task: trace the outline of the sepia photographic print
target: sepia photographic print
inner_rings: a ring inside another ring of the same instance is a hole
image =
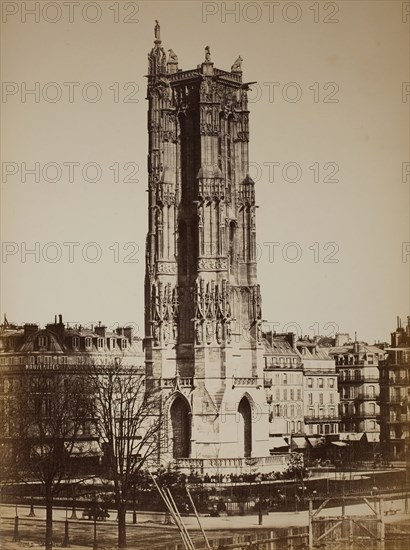
[[[40,548],[167,550],[410,550],[410,213],[409,204],[410,2],[398,0],[194,1],[171,0],[1,0],[1,210],[0,429],[0,547],[5,550]]]

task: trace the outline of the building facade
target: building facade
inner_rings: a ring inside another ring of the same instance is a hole
[[[316,341],[306,338],[297,340],[296,347],[303,367],[304,401],[304,432],[308,435],[323,435],[338,434],[340,425],[339,406],[339,397],[337,379],[337,374],[334,360],[329,354],[327,349],[320,347]]]
[[[147,385],[162,387],[162,411],[165,416],[168,444],[160,448],[159,461],[195,458],[262,457],[269,454],[269,414],[263,383],[263,360],[261,295],[256,269],[255,184],[249,176],[249,140],[247,86],[242,79],[241,59],[236,60],[229,72],[216,68],[211,59],[210,49],[206,46],[204,60],[193,70],[179,70],[177,55],[171,49],[167,60],[161,41],[159,24],[156,22],[154,46],[148,56],[148,132],[149,136],[148,179],[149,224],[146,248],[145,306],[145,345]]]
[[[337,341],[337,345],[329,348],[329,353],[336,363],[340,397],[341,431],[348,433],[367,433],[369,440],[379,441],[380,425],[380,410],[379,401],[380,397],[379,376],[379,362],[385,358],[385,352],[379,348],[356,340],[352,342],[349,338],[344,338],[344,341]]]
[[[269,332],[264,334],[265,352],[264,381],[269,405],[270,447],[271,452],[283,448],[285,443],[288,448],[291,443],[291,438],[295,435],[300,435],[304,433],[304,423],[303,368],[301,359],[296,349],[296,337],[293,333],[279,334]]]
[[[382,448],[387,458],[395,460],[408,461],[410,454],[410,317],[407,317],[407,324],[404,328],[399,318],[397,328],[391,335],[391,347],[386,349],[387,355],[386,360],[380,363],[380,402],[381,424],[381,438]]]
[[[53,400],[56,396],[47,391],[47,385],[54,374],[65,376],[83,375],[91,367],[118,364],[135,369],[135,374],[144,375],[144,356],[142,350],[142,341],[134,336],[132,327],[119,327],[112,331],[101,325],[86,327],[76,325],[68,326],[59,314],[53,323],[49,323],[43,328],[36,324],[27,323],[21,326],[6,322],[0,326],[0,447],[4,450],[13,445],[15,439],[19,437],[19,423],[25,419],[15,417],[11,412],[17,409],[11,406],[24,382],[29,382],[30,398],[42,399],[39,405],[44,416],[53,410]],[[99,439],[96,434],[94,424],[90,418],[84,418],[81,426],[77,432],[77,440],[73,455],[97,465],[102,454]]]

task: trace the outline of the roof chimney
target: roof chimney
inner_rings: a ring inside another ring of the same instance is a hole
[[[106,331],[107,327],[103,325],[102,326],[100,320],[98,326],[95,326],[94,329],[95,333],[102,337],[105,337],[106,335]]]
[[[357,332],[355,332],[354,349],[354,353],[359,353],[360,349],[360,345],[358,341],[357,340]]]
[[[123,332],[125,337],[127,338],[131,345],[132,341],[133,335],[133,327],[131,326],[127,326],[126,328],[125,326]]]
[[[396,331],[391,333],[391,346],[394,347],[398,347],[399,343],[399,333]]]
[[[39,327],[39,325],[38,324],[30,323],[25,323],[24,326],[24,337],[25,339],[30,335],[38,331]]]

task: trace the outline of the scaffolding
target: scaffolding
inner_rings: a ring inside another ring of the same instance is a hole
[[[362,496],[349,497],[349,504],[365,504],[371,513],[356,515],[346,513],[345,497],[342,497],[341,506],[341,513],[337,515],[320,515],[330,503],[336,501],[340,502],[340,497],[330,497],[325,499],[315,511],[313,507],[313,500],[309,499],[309,521],[308,544],[309,550],[321,548],[331,548],[337,550],[355,550],[361,548],[368,550],[385,550],[385,523],[384,500],[381,496],[377,498]]]

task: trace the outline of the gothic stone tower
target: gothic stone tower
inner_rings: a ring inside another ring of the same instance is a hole
[[[247,95],[248,85],[242,82],[241,57],[236,61],[229,72],[215,68],[207,46],[204,62],[194,70],[179,70],[177,55],[170,49],[168,59],[161,44],[159,25],[156,21],[154,46],[149,55],[148,91],[149,177],[149,225],[146,247],[145,313],[147,385],[161,388],[166,440],[160,451],[160,461],[184,458],[260,457],[268,455],[268,412],[263,385],[261,327],[261,296],[256,274],[255,225],[255,186],[248,174],[248,143],[249,137]]]

